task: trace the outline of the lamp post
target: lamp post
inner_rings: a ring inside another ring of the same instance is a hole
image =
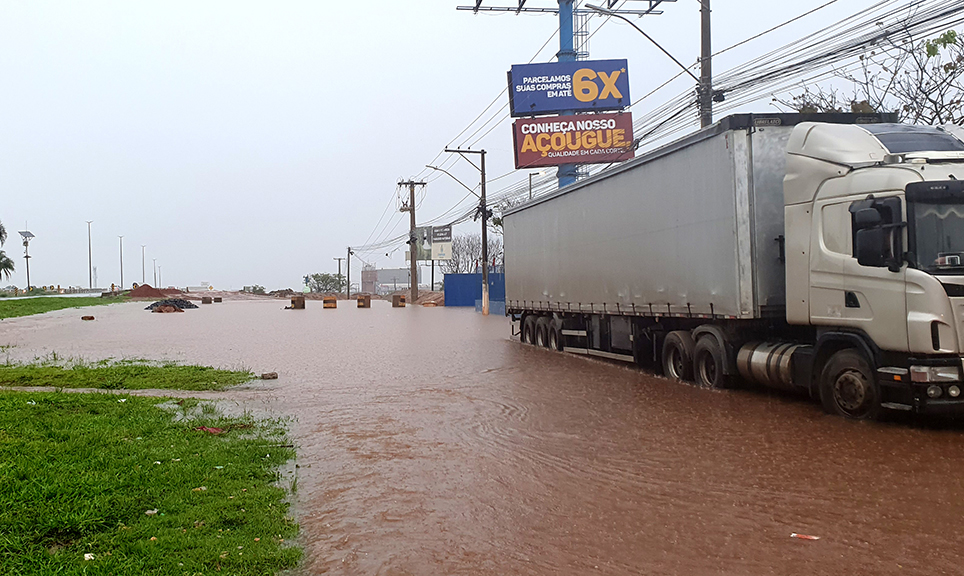
[[[638,26],[622,14],[610,9],[586,3],[585,7],[601,14],[620,19],[628,23],[672,60],[692,78],[696,81],[699,88],[699,103],[701,127],[709,126],[712,122],[712,107],[713,97],[710,40],[710,0],[699,0],[701,7],[702,42],[701,53],[701,78],[696,77],[690,70]]]
[[[91,244],[91,225],[92,221],[86,221],[88,228],[88,253],[89,275],[89,289],[93,289],[93,281],[92,262],[91,255],[92,257]]]
[[[35,237],[31,232],[25,230],[23,231],[19,231],[19,233],[22,237],[23,241],[23,245],[25,250],[25,255],[24,255],[26,267],[26,292],[30,292],[29,264],[30,255],[29,257],[28,247],[29,241]]]
[[[481,218],[482,224],[481,242],[482,256],[482,314],[487,316],[489,312],[488,258],[487,233],[487,223],[491,213],[487,206],[486,197],[486,189],[485,150],[447,149],[443,150],[448,153],[457,153],[479,171],[481,181],[480,185],[479,204],[476,214],[476,218]],[[478,154],[480,158],[480,165],[476,166],[465,154]]]

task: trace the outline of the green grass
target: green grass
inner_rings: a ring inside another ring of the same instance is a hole
[[[218,390],[250,381],[255,375],[249,371],[216,369],[209,367],[168,363],[155,363],[134,360],[114,361],[109,360],[92,363],[79,361],[62,362],[55,354],[31,364],[0,364],[0,386],[47,386],[61,388],[140,389]]]
[[[184,399],[179,407],[170,400],[97,394],[0,392],[0,575],[121,575],[270,574],[296,565],[302,552],[288,543],[298,528],[288,516],[284,489],[276,485],[277,468],[295,456],[286,443],[282,422],[223,417],[208,405]],[[199,425],[225,429],[219,436],[196,430]],[[176,408],[176,414],[158,405],[165,403]]]
[[[39,297],[35,298],[13,299],[0,301],[0,319],[19,317],[44,313],[56,310],[78,307],[102,305],[127,301],[125,297],[113,297],[109,298],[95,297]]]

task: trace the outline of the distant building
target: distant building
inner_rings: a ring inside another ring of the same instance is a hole
[[[366,265],[363,266],[361,274],[361,293],[375,294],[378,275],[377,269],[372,265]]]
[[[397,269],[381,269],[376,271],[376,279],[373,293],[378,294],[386,294],[401,290],[408,290],[410,287],[410,271],[407,267]],[[421,271],[419,267],[417,282],[421,282]]]

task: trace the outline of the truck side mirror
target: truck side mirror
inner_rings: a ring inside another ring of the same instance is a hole
[[[874,228],[861,229],[856,232],[856,240],[855,250],[858,262],[861,266],[878,267],[883,267],[887,265],[886,260],[886,238],[885,231],[879,227]],[[865,210],[860,210],[855,217],[858,215]],[[875,210],[868,210],[875,213]]]
[[[882,219],[879,211],[873,208],[866,208],[855,211],[854,215],[854,225],[857,230],[861,230],[878,226],[881,224]]]

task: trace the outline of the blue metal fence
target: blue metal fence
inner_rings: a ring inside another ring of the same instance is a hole
[[[482,273],[474,274],[445,274],[444,282],[445,306],[476,306],[476,301],[481,300],[482,284]],[[505,278],[503,273],[489,273],[489,289],[490,303],[501,302],[504,309],[505,293]]]

